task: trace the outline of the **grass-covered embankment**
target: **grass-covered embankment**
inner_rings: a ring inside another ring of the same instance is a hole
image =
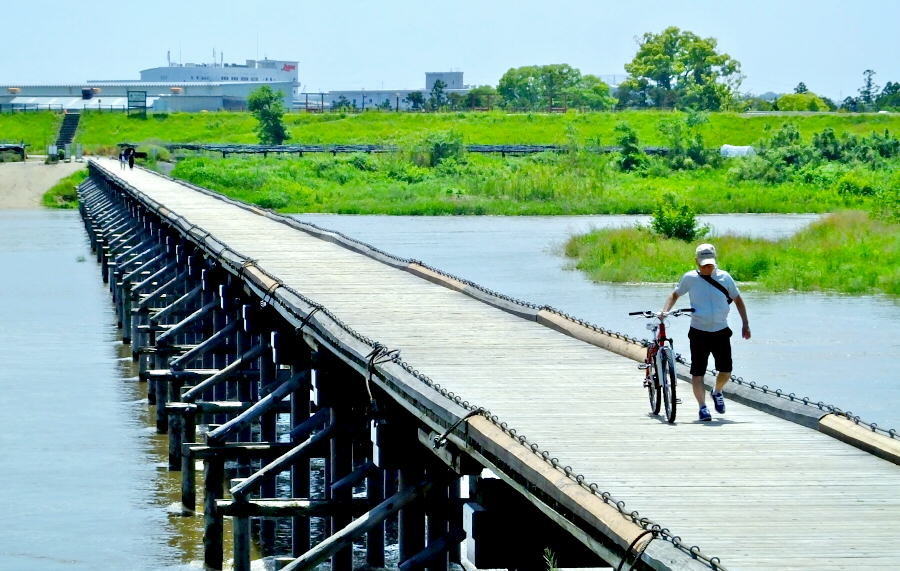
[[[78,207],[78,203],[75,188],[88,177],[88,173],[87,169],[82,169],[62,179],[46,192],[42,196],[42,205],[49,208],[68,209],[73,209]]]
[[[402,144],[434,132],[451,130],[460,133],[466,144],[567,144],[573,132],[583,144],[615,145],[615,125],[625,121],[635,130],[642,144],[654,146],[668,143],[659,130],[660,122],[682,115],[676,112],[639,111],[550,114],[493,112],[409,113],[369,112],[356,114],[336,113],[315,114],[293,113],[285,115],[284,122],[291,136],[289,143],[305,144],[356,143],[381,144]],[[156,142],[256,143],[255,121],[249,113],[226,112],[151,114],[145,118],[117,113],[85,112],[76,139],[89,152],[107,151],[119,142]],[[900,114],[825,114],[805,116],[745,116],[733,113],[710,113],[708,122],[699,128],[708,146],[717,147],[725,143],[737,145],[752,144],[786,121],[794,122],[804,138],[829,127],[839,134],[846,133],[862,135],[886,129],[900,133]]]
[[[544,154],[521,157],[466,155],[465,161],[447,160],[434,167],[419,166],[404,153],[385,155],[314,156],[302,158],[235,157],[226,159],[193,157],[179,161],[172,175],[244,201],[286,212],[319,212],[421,215],[452,214],[546,215],[649,213],[664,193],[674,193],[698,211],[710,213],[751,212],[819,212],[866,205],[868,197],[839,192],[838,185],[822,187],[820,183],[788,182],[773,184],[752,180],[731,181],[727,168],[649,173],[623,173],[614,165],[614,156],[579,153],[566,155]]]
[[[857,294],[881,293],[900,296],[900,224],[876,218],[863,211],[843,211],[828,216],[789,238],[773,241],[728,235],[704,238],[715,243],[720,254],[719,265],[739,281],[753,282],[753,287],[773,291],[826,291]],[[575,266],[597,281],[618,282],[654,282],[673,283],[690,267],[696,244],[662,237],[645,228],[600,229],[571,239],[565,247],[566,255],[574,259]]]
[[[30,154],[46,154],[48,145],[53,144],[56,140],[60,123],[63,115],[49,112],[28,112],[26,113],[0,114],[0,141],[9,142],[23,142],[27,143],[26,152]]]

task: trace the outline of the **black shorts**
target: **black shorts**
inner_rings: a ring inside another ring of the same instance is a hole
[[[710,352],[713,356],[715,361],[715,369],[719,372],[732,372],[733,367],[730,340],[732,333],[729,327],[715,332],[702,331],[691,327],[688,336],[690,341],[691,359],[690,371],[692,376],[701,376],[706,373]]]

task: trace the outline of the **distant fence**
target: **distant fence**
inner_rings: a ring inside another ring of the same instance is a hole
[[[65,111],[78,113],[94,111],[101,112],[123,112],[127,111],[127,106],[121,105],[101,105],[84,108],[69,109],[65,109],[62,104],[42,104],[20,103],[0,103],[0,113],[21,113],[47,111],[61,113]]]
[[[178,150],[220,152],[224,158],[229,154],[262,154],[266,157],[269,153],[284,154],[296,154],[301,156],[305,153],[330,153],[334,155],[341,153],[385,153],[399,150],[397,146],[364,144],[346,145],[270,145],[224,144],[175,143],[163,145],[170,150]],[[464,146],[467,152],[484,154],[525,155],[545,152],[562,153],[569,152],[570,148],[565,145],[491,145],[474,144]],[[594,146],[583,149],[589,152],[602,154],[621,151],[621,146]],[[648,146],[643,149],[645,153],[653,155],[665,155],[670,151],[665,147]],[[119,143],[119,146],[138,147],[133,143]]]

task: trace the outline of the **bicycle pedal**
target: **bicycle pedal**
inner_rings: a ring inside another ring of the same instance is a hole
[[[642,364],[638,364],[637,367],[640,370],[646,370],[650,368],[650,365],[646,363],[640,363]]]

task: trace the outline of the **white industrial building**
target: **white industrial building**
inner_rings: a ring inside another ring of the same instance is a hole
[[[82,84],[14,85],[0,86],[0,109],[45,109],[74,111],[87,109],[102,110],[126,110],[129,105],[129,96],[133,105],[143,95],[146,109],[158,112],[188,112],[224,110],[244,110],[250,93],[264,84],[283,94],[285,108],[290,109],[296,96],[299,82],[297,61],[264,59],[260,60],[246,60],[245,64],[219,62],[198,64],[169,62],[167,66],[141,70],[141,80],[90,80]]]

